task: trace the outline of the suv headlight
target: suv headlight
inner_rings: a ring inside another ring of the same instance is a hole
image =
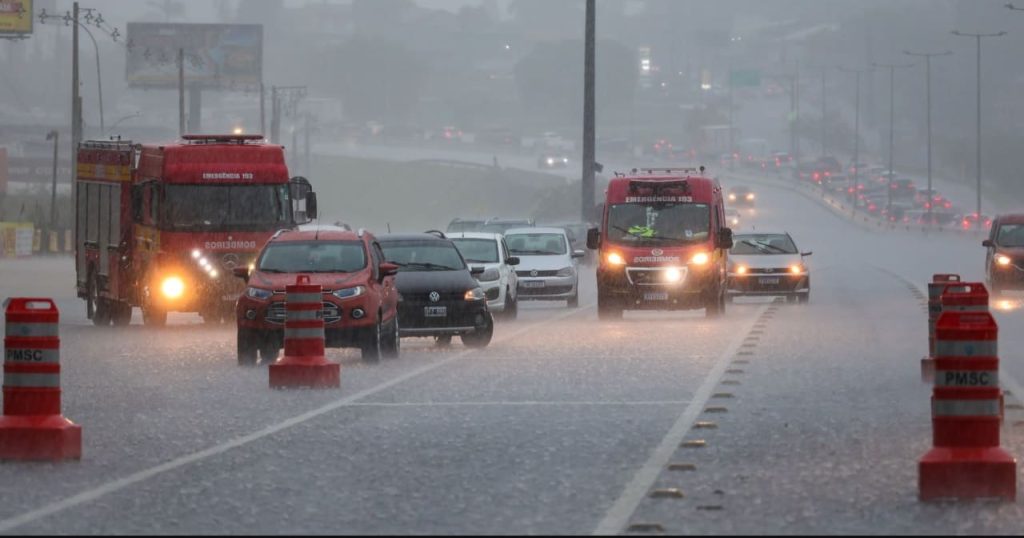
[[[570,266],[571,267],[566,267],[559,270],[555,273],[555,276],[560,277],[569,277],[574,275],[574,268]]]
[[[465,292],[464,299],[467,301],[476,301],[485,299],[486,295],[481,288],[477,287],[472,289]]]
[[[500,279],[500,271],[496,268],[488,268],[482,273],[476,279],[481,282],[486,282],[495,281]]]
[[[248,287],[246,290],[246,295],[253,298],[260,300],[265,300],[270,298],[273,294],[272,290],[265,289],[253,287]]]
[[[359,286],[345,288],[336,290],[331,294],[340,299],[346,299],[356,297],[362,295],[366,290],[365,286]]]

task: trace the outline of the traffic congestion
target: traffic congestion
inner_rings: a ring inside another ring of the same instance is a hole
[[[982,37],[1024,37],[944,31],[947,24],[1009,25],[1013,4],[933,0],[926,6],[844,0],[549,2],[540,0],[256,1],[136,3],[123,0],[22,0],[0,10],[0,56],[25,74],[0,90],[0,291],[5,339],[0,447],[0,534],[303,534],[428,535],[1020,534],[1018,459],[1024,448],[1024,193],[1014,181],[1018,78],[989,72],[1014,58],[992,39],[994,63],[981,68]],[[935,61],[936,130],[932,131],[932,73],[895,60]],[[45,135],[46,177],[37,178],[39,130]],[[981,105],[981,80],[992,85],[993,104]],[[96,45],[79,51],[79,29]],[[71,67],[59,77],[38,66]]]

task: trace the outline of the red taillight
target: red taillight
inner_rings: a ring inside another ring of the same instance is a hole
[[[947,208],[947,209],[952,207],[952,203],[949,201],[948,201],[944,203],[944,207]]]
[[[820,175],[818,172],[814,172],[812,177],[816,180],[819,179]]]
[[[827,177],[831,176],[831,174],[828,170],[827,172],[826,170],[825,175]]]

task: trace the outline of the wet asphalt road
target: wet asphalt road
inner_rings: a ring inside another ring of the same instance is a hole
[[[231,327],[204,327],[192,316],[176,316],[165,330],[93,328],[84,320],[84,305],[73,297],[70,259],[0,261],[0,296],[40,294],[56,297],[62,309],[64,414],[83,426],[84,459],[60,464],[0,463],[0,531],[15,533],[634,533],[915,533],[1020,533],[1024,512],[1014,504],[923,505],[916,500],[916,460],[930,447],[929,388],[920,381],[919,360],[926,348],[925,310],[909,284],[921,287],[932,272],[960,271],[967,278],[981,278],[983,251],[975,238],[871,233],[846,222],[807,197],[759,181],[757,209],[743,211],[745,229],[790,231],[802,250],[811,250],[812,303],[794,306],[765,299],[739,300],[721,320],[705,321],[702,312],[628,313],[622,321],[598,323],[594,309],[593,274],[587,271],[579,310],[557,303],[524,305],[519,321],[499,324],[493,344],[481,351],[433,348],[426,340],[406,339],[401,358],[366,366],[353,351],[332,351],[329,357],[342,363],[342,388],[334,391],[269,391],[266,368],[237,368]],[[1021,311],[1000,312],[1003,377],[1024,380]],[[1009,397],[1003,445],[1016,454],[1024,452],[1024,415]]]

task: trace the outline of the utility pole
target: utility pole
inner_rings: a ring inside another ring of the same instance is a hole
[[[186,128],[185,113],[185,95],[184,72],[184,49],[179,48],[178,53],[178,80],[179,132],[179,136],[184,136]]]
[[[925,58],[926,71],[926,90],[927,158],[927,186],[929,199],[926,207],[927,213],[927,218],[926,222],[930,225],[932,222],[932,207],[934,204],[934,198],[932,194],[933,183],[932,156],[932,127],[931,112],[932,108],[931,101],[931,74],[930,61],[933,56],[947,56],[953,53],[948,50],[941,52],[923,53],[919,53],[908,51],[903,51],[906,55]]]
[[[840,67],[841,71],[855,74],[855,128],[854,139],[853,162],[853,173],[851,177],[851,187],[848,194],[852,205],[852,212],[856,212],[856,200],[857,190],[860,168],[859,150],[860,150],[859,140],[860,120],[860,80],[862,72],[871,71],[866,69],[862,70],[847,69]]]
[[[793,142],[794,144],[793,157],[797,172],[797,178],[799,178],[800,154],[800,78],[799,61],[795,61],[794,76],[794,81],[793,85],[795,98],[795,112],[793,126],[794,138]]]
[[[311,176],[311,150],[310,146],[311,136],[311,128],[310,124],[311,120],[308,110],[304,115],[304,141],[303,145],[304,153],[304,163],[303,172],[307,177]]]
[[[821,72],[821,124],[821,135],[822,157],[828,155],[827,146],[827,132],[826,83],[826,67],[822,65]]]
[[[50,215],[50,231],[56,228],[56,195],[58,168],[59,134],[58,130],[50,130],[46,136],[46,140],[54,140],[53,152],[52,177]]]
[[[729,149],[730,157],[729,161],[731,170],[735,170],[735,162],[737,159],[735,144],[734,103],[734,94],[733,71],[730,63],[729,70],[728,112],[729,130]]]
[[[982,160],[981,145],[981,41],[983,37],[999,37],[1005,35],[1005,31],[990,33],[966,33],[953,30],[952,33],[957,36],[972,37],[976,38],[977,52],[977,81],[976,104],[976,208],[977,225],[981,226],[981,208],[982,204],[981,187]],[[1009,4],[1012,10],[1012,4]]]
[[[265,114],[265,87],[261,80],[259,87],[260,111],[260,132],[266,139],[267,131],[266,133]]]
[[[582,148],[581,211],[581,218],[583,222],[592,222],[593,218],[595,194],[595,132],[596,128],[595,117],[595,78],[596,70],[595,65],[596,43],[595,39],[596,29],[596,0],[586,0],[585,27],[584,88]]]
[[[890,83],[889,146],[889,152],[887,182],[887,208],[886,212],[887,218],[891,214],[892,196],[892,181],[895,175],[894,168],[894,73],[896,68],[909,68],[915,64],[884,64],[874,63],[873,67],[886,68],[890,70]]]
[[[72,96],[71,143],[71,153],[72,183],[74,186],[77,176],[77,149],[82,137],[81,99],[79,89],[79,25],[79,3],[74,1],[72,11]]]
[[[272,86],[271,95],[271,135],[270,139],[272,143],[281,144],[280,134],[282,111],[284,107],[283,100],[288,99],[287,108],[292,111],[290,114],[294,115],[298,102],[306,96],[307,90],[307,86]]]

